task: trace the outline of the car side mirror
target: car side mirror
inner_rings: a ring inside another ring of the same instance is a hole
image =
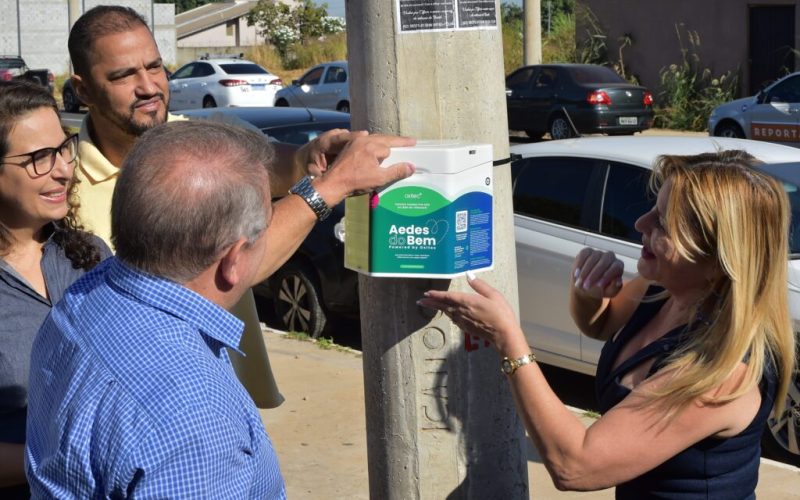
[[[756,103],[758,104],[762,104],[765,102],[766,94],[763,90],[759,90],[759,91],[756,95]]]
[[[295,79],[293,80],[292,80],[291,84],[294,86],[298,86],[299,84],[299,80]]]

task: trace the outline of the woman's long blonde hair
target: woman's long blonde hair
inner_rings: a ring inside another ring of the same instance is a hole
[[[788,303],[787,270],[790,205],[781,182],[752,168],[760,162],[744,151],[722,151],[694,156],[664,156],[655,164],[650,186],[657,191],[668,179],[673,182],[665,217],[667,232],[681,256],[692,261],[709,257],[719,269],[719,278],[709,284],[709,292],[697,306],[687,340],[668,360],[663,369],[675,373],[667,384],[650,395],[664,403],[668,416],[723,382],[744,359],[747,366],[742,382],[734,391],[713,401],[720,403],[738,398],[759,383],[768,361],[774,364],[779,379],[774,410],[782,412],[795,365],[795,343]]]

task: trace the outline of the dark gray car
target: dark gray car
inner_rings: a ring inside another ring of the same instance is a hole
[[[548,131],[552,139],[563,139],[586,133],[603,133],[613,135],[628,135],[650,128],[654,118],[652,93],[642,86],[631,84],[607,67],[584,64],[550,64],[521,67],[506,78],[506,89],[509,129],[525,131],[530,138],[539,139]]]

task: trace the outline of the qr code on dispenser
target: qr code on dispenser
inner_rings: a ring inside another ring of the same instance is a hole
[[[465,211],[457,211],[455,214],[455,228],[456,233],[466,232],[468,228],[468,211],[464,210]]]

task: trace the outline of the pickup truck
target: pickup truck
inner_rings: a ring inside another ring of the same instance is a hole
[[[32,81],[46,87],[52,95],[54,89],[54,77],[53,73],[46,69],[29,69],[23,59],[19,56],[12,56],[0,55],[0,80],[5,81],[9,81],[16,78]]]

